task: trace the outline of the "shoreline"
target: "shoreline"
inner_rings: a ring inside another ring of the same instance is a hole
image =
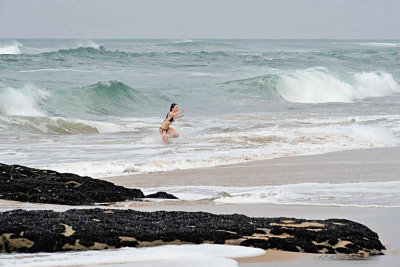
[[[395,181],[399,180],[397,173],[400,173],[400,147],[386,147],[382,148],[353,149],[319,154],[288,157],[273,159],[252,161],[243,163],[205,168],[192,169],[119,176],[99,178],[121,186],[142,188],[151,187],[186,186],[204,185],[219,186],[242,186],[275,185],[299,183],[343,183],[360,182]]]

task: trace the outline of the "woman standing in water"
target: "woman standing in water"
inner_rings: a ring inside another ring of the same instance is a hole
[[[176,138],[179,137],[179,133],[169,126],[176,120],[174,119],[180,118],[184,116],[183,114],[184,110],[180,111],[178,111],[178,106],[176,103],[172,103],[170,108],[170,112],[167,114],[166,118],[159,129],[159,131],[165,144],[169,144],[168,135],[170,133],[172,138]],[[181,114],[183,115],[178,115]]]

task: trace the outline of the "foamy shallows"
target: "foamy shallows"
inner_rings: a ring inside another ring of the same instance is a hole
[[[199,186],[187,186],[156,188],[147,188],[143,189],[144,193],[148,194],[160,191],[164,191],[173,194],[182,200],[195,201],[207,199],[218,204],[261,204],[306,205],[365,207],[400,207],[400,181],[391,181],[389,182],[342,183],[306,183],[266,186],[244,187]]]
[[[210,167],[258,160],[292,156],[318,154],[349,149],[396,146],[400,143],[400,115],[307,118],[295,117],[272,117],[265,114],[239,114],[206,119],[198,116],[177,123],[181,135],[180,139],[171,139],[171,145],[165,147],[157,131],[161,119],[152,117],[111,121],[99,121],[42,116],[0,116],[0,127],[7,142],[3,142],[4,147],[0,154],[5,163],[17,163],[39,168],[50,169],[61,172],[67,172],[94,177],[102,177]],[[30,114],[40,111],[28,102],[24,104],[24,109],[18,109],[11,100],[7,108],[8,112],[24,112]],[[23,129],[32,135],[22,136],[18,135],[14,138],[4,134],[15,129]]]
[[[0,255],[0,266],[36,267],[55,266],[87,266],[113,264],[134,264],[134,266],[172,266],[176,267],[197,266],[201,267],[205,265],[212,267],[227,266],[225,267],[238,266],[237,262],[230,258],[238,258],[259,256],[265,253],[263,249],[245,247],[221,245],[202,244],[200,245],[172,245],[147,248],[124,248],[112,250],[76,252],[52,253],[38,253],[26,254],[22,253],[16,254],[4,254]]]

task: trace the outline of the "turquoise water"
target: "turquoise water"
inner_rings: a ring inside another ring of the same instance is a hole
[[[0,157],[2,162],[73,172],[96,177],[214,166],[252,160],[318,153],[355,148],[379,147],[399,145],[400,138],[400,40],[79,40],[31,40],[0,40]],[[164,146],[157,131],[172,102],[176,102],[185,112],[185,117],[172,124],[182,135],[169,146]]]

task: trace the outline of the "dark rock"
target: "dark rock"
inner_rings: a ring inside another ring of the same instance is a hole
[[[330,239],[332,240],[328,240],[329,244],[333,246],[337,244],[338,242],[338,240],[336,239]]]
[[[136,247],[191,243],[195,244],[206,243],[225,244],[258,247],[264,249],[277,249],[281,250],[331,254],[340,253],[360,255],[375,255],[382,254],[384,247],[379,240],[377,234],[362,224],[351,221],[338,219],[320,220],[309,220],[289,218],[253,218],[238,214],[228,215],[218,215],[202,212],[168,212],[164,211],[150,212],[142,212],[131,210],[97,209],[73,209],[65,212],[16,210],[0,213],[0,251],[5,252],[53,252],[58,251],[118,248],[127,246]]]
[[[115,185],[109,182],[88,177],[83,177],[75,174],[67,173],[59,173],[54,171],[37,169],[16,165],[8,165],[0,163],[0,198],[4,199],[28,202],[46,203],[72,205],[88,205],[98,203],[103,203],[116,202],[128,200],[138,200],[145,197],[140,189],[131,189]],[[161,192],[159,199],[165,194],[169,199],[174,196]]]
[[[150,194],[145,196],[145,198],[153,198],[170,199],[178,199],[177,197],[171,194],[169,194],[165,192],[158,192],[156,193]]]

